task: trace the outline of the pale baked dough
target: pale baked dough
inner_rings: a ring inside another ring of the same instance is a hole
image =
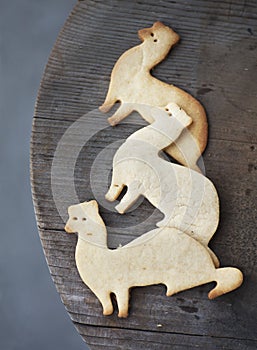
[[[183,133],[177,141],[177,145],[169,145],[165,151],[182,164],[200,172],[197,161],[206,146],[208,134],[206,115],[204,109],[200,103],[188,93],[177,87],[163,82],[157,79],[151,75],[152,68],[162,61],[167,55],[170,50],[179,40],[179,35],[170,28],[160,22],[156,22],[152,27],[139,30],[138,34],[143,44],[134,47],[123,53],[116,63],[111,74],[111,79],[108,92],[104,103],[100,108],[101,111],[106,112],[111,109],[114,104],[118,101],[122,104],[109,120],[112,125],[117,124],[134,110],[138,111],[147,122],[151,123],[153,120],[149,115],[144,113],[144,105],[163,107],[172,102],[174,102],[184,109],[193,121],[189,128],[191,134],[195,141],[194,144],[195,150],[188,155],[190,148],[187,142],[187,134]]]
[[[173,102],[167,106],[169,111],[156,108],[148,109],[148,113],[155,119],[153,123],[140,129],[127,138],[116,152],[113,161],[113,170],[110,188],[106,195],[106,199],[110,201],[116,200],[125,186],[127,186],[127,192],[116,207],[117,211],[123,215],[138,199],[142,194],[154,206],[164,214],[164,219],[156,225],[160,227],[173,227],[191,236],[205,246],[211,254],[216,266],[220,265],[214,253],[209,250],[208,245],[217,228],[219,221],[219,201],[216,189],[211,181],[203,175],[189,168],[169,162],[159,156],[159,152],[177,139],[185,127],[190,124],[191,118]],[[190,134],[187,139],[190,140]]]
[[[118,317],[127,317],[129,305],[129,289],[135,286],[143,286],[162,283],[167,286],[167,297],[177,292],[213,281],[217,282],[216,287],[209,292],[208,297],[212,299],[237,288],[242,282],[242,273],[238,269],[229,267],[216,269],[206,249],[198,242],[186,234],[174,228],[159,228],[145,234],[145,238],[140,237],[137,245],[135,240],[133,246],[128,245],[114,250],[107,249],[107,233],[105,225],[98,211],[98,204],[94,200],[69,207],[69,218],[64,229],[69,233],[78,232],[78,239],[75,257],[78,270],[83,282],[88,286],[101,302],[104,315],[109,315],[113,313],[113,307],[110,295],[112,292],[116,295],[119,312]]]

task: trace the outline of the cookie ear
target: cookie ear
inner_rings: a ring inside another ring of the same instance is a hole
[[[84,214],[85,215],[92,220],[95,221],[98,216],[99,216],[98,205],[97,201],[93,200],[89,201],[87,201],[80,204],[80,206]]]
[[[139,39],[143,42],[150,34],[151,30],[151,28],[145,28],[143,29],[142,29],[138,31],[138,35]]]
[[[163,27],[165,27],[165,26],[162,22],[158,21],[157,21],[152,25],[154,26],[151,28],[156,29]]]
[[[92,200],[88,202],[87,201],[87,205],[91,208],[95,208],[94,209],[98,210],[98,204],[96,200]]]
[[[79,204],[75,204],[77,205],[72,205],[68,207],[68,213],[69,217],[75,216],[74,215],[74,213],[76,213],[79,207]]]
[[[98,210],[98,204],[96,200],[92,200],[90,201],[86,201],[80,204],[80,206],[84,209],[82,210],[86,210],[86,211],[90,209],[93,209]]]

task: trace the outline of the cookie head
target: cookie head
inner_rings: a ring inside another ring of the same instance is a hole
[[[65,231],[68,233],[74,233],[78,232],[85,231],[87,227],[92,221],[96,221],[99,215],[98,212],[98,205],[96,201],[92,199],[92,201],[79,204],[71,206],[68,209],[69,218],[65,226]]]
[[[183,109],[175,103],[170,103],[164,107],[164,110],[168,113],[166,114],[170,117],[176,118],[181,124],[181,125],[185,126],[185,127],[190,125],[192,122],[192,118],[186,113],[184,109]]]
[[[170,28],[162,23],[158,21],[159,22],[155,22],[153,26],[149,28],[145,28],[138,31],[138,35],[139,37],[142,42],[147,41],[152,43],[156,48],[159,46],[164,46],[167,48],[168,52],[172,46],[177,43],[179,39],[179,35],[176,33]]]

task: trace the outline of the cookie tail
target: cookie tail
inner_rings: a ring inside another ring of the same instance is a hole
[[[221,268],[217,269],[215,273],[216,273],[215,279],[217,283],[216,287],[210,291],[208,295],[209,299],[213,299],[221,295],[229,292],[237,288],[242,284],[243,280],[243,276],[242,272],[238,269],[236,268],[228,267],[226,268]]]

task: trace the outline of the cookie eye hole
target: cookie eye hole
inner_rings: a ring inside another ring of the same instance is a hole
[[[154,42],[157,42],[159,40],[155,39],[154,38]]]
[[[172,113],[168,113],[168,114],[171,118],[172,114]]]
[[[86,221],[87,220],[84,216],[82,219],[82,221]]]
[[[168,112],[170,110],[168,108],[164,108],[166,109],[164,110]]]
[[[79,219],[76,217],[71,218],[76,221],[77,220]]]
[[[154,35],[154,33],[149,34],[153,37]]]

